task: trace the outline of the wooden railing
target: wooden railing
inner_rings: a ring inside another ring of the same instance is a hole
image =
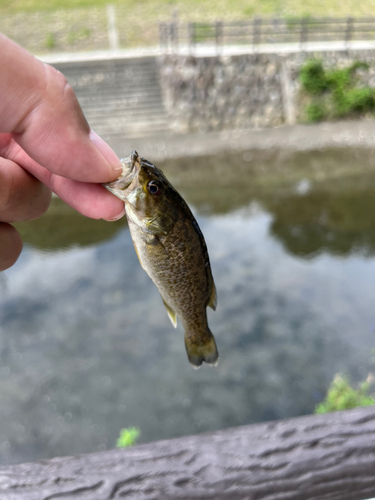
[[[101,500],[127,498],[134,500],[363,500],[375,497],[375,406],[322,415],[312,415],[276,422],[258,424],[205,434],[146,444],[129,448],[73,457],[68,457],[0,468],[0,500],[50,500],[54,499],[75,500],[84,499]]]
[[[249,45],[298,43],[302,45],[312,42],[324,42],[341,41],[347,43],[356,40],[366,41],[375,39],[375,18],[314,18],[307,17],[303,18],[255,18],[248,21],[228,22],[218,21],[214,23],[193,22],[186,24],[181,24],[176,21],[159,24],[159,33],[160,43],[163,48],[175,48],[181,45],[186,45],[193,47],[198,45],[207,44],[219,46],[224,45]]]

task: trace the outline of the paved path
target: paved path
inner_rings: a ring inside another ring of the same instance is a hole
[[[193,47],[186,45],[181,45],[173,51],[179,54],[200,56],[233,55],[259,53],[270,53],[283,54],[300,52],[302,50],[306,52],[323,51],[364,50],[375,50],[375,41],[353,41],[349,42],[339,41],[331,42],[311,42],[302,44],[296,43],[249,45],[235,45],[219,46],[219,49],[215,44],[199,45]],[[123,49],[115,51],[100,51],[86,52],[66,53],[43,55],[37,57],[42,60],[50,64],[64,62],[102,60],[114,60],[144,57],[153,57],[162,55],[167,52],[157,45],[156,47],[151,47],[131,49]]]
[[[175,158],[187,156],[200,156],[216,154],[221,152],[233,150],[234,152],[257,149],[298,150],[310,150],[336,148],[355,147],[375,149],[375,121],[370,120],[366,121],[344,121],[333,123],[324,123],[316,125],[303,125],[287,126],[271,129],[214,132],[202,134],[172,135],[168,136],[158,135],[146,138],[122,139],[114,137],[108,141],[120,157],[126,156],[134,149],[138,150],[139,154],[155,162],[170,158]]]

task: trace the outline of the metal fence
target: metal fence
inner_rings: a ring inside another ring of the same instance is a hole
[[[0,16],[0,31],[11,38],[34,54],[42,54],[46,53],[120,49],[161,46],[166,51],[181,46],[191,46],[213,45],[219,47],[225,45],[254,45],[284,43],[299,43],[340,41],[348,43],[357,40],[375,40],[375,18],[293,18],[256,18],[239,21],[193,22],[179,22],[177,16],[170,22],[159,22],[155,19],[139,16],[130,18],[128,9],[124,5],[108,6],[29,13],[23,12],[17,14]]]
[[[40,12],[20,12],[16,14],[1,14],[0,19],[0,31],[34,54],[38,55],[65,52],[77,52],[99,50],[131,49],[141,47],[157,47],[159,43],[158,22],[154,19],[135,17],[130,17],[125,5],[115,6],[107,6],[71,9],[62,9],[54,11]]]
[[[165,49],[172,49],[182,45],[194,46],[207,44],[219,46],[224,45],[251,45],[255,46],[263,44],[288,43],[298,43],[302,45],[312,42],[325,42],[340,41],[348,43],[355,40],[375,40],[375,18],[306,18],[255,18],[247,21],[229,22],[218,21],[214,23],[193,22],[181,25],[176,22],[160,23],[159,30],[160,44]]]

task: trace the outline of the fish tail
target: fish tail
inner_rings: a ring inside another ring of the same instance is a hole
[[[204,336],[191,335],[189,332],[185,332],[185,345],[188,357],[190,362],[194,368],[199,368],[203,361],[211,365],[215,366],[218,364],[218,360],[219,356],[215,340],[213,335],[208,328]]]

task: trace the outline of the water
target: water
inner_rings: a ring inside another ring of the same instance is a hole
[[[366,378],[375,360],[375,175],[374,162],[369,152],[349,150],[308,153],[245,152],[176,162],[165,161],[162,168],[192,206],[207,241],[219,297],[217,312],[209,312],[210,326],[215,335],[220,353],[220,366],[193,370],[187,361],[181,326],[176,331],[171,325],[156,288],[139,265],[125,221],[114,223],[84,219],[57,199],[42,219],[18,225],[26,244],[18,263],[0,276],[0,464],[38,460],[52,456],[91,452],[115,447],[121,427],[139,426],[142,442],[311,413],[337,372],[349,374],[354,382]]]

